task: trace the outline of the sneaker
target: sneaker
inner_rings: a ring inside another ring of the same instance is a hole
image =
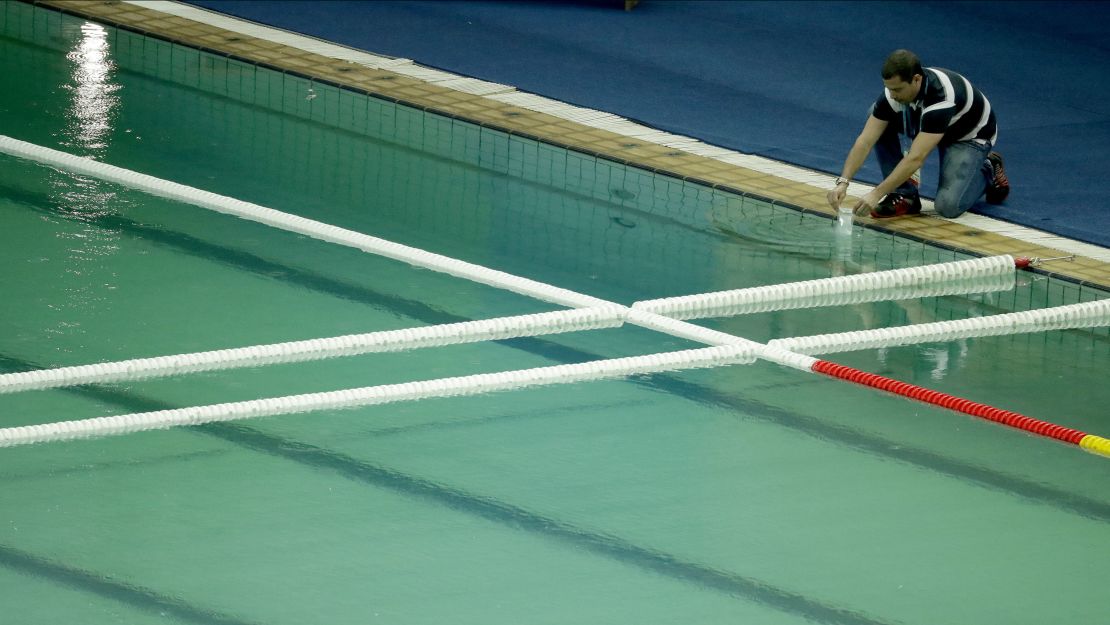
[[[877,219],[908,215],[912,215],[919,214],[921,210],[921,202],[919,196],[907,196],[896,193],[890,193],[883,199],[875,209],[871,210],[871,217]]]
[[[993,177],[985,192],[985,200],[991,204],[1001,204],[1006,198],[1010,190],[1010,186],[1004,169],[1003,160],[1000,154],[992,151],[987,158],[993,170]]]

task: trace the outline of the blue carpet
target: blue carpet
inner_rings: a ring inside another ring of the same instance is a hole
[[[196,0],[192,4],[385,55],[409,58],[428,66],[506,84],[566,102],[610,112],[713,144],[835,174],[882,86],[879,69],[887,53],[902,46],[915,50],[925,63],[961,72],[988,95],[999,117],[999,144],[1013,189],[1004,206],[979,205],[972,211],[1110,248],[1110,207],[1086,187],[1103,176],[1110,138],[1110,39],[1102,33],[1110,11],[1110,2],[680,2],[646,0],[627,13],[622,2],[413,2]],[[934,156],[925,166],[923,191],[931,196],[938,168]],[[877,166],[870,160],[858,178],[878,183]]]

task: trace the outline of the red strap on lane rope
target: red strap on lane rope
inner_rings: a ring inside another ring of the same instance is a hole
[[[978,403],[914,385],[819,359],[812,367],[813,371],[897,394],[921,401],[989,420],[1037,434],[1077,445],[1087,434],[1083,432],[1036,419],[1013,412]]]

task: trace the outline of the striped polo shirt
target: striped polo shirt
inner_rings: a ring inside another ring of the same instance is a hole
[[[944,134],[939,145],[946,146],[957,142],[978,139],[996,142],[997,132],[995,116],[988,99],[963,76],[950,70],[938,68],[924,68],[923,85],[914,102],[904,105],[894,100],[887,89],[876,101],[872,114],[880,120],[891,122],[901,117],[903,133],[912,139],[920,132]]]

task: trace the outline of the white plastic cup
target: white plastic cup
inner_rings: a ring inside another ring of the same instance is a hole
[[[847,207],[839,207],[838,209],[836,221],[834,226],[835,230],[834,244],[837,260],[842,261],[849,261],[852,255],[853,221],[854,214],[852,209]]]
[[[837,233],[839,235],[850,235],[852,231],[853,217],[853,211],[850,207],[838,207],[836,227]]]

